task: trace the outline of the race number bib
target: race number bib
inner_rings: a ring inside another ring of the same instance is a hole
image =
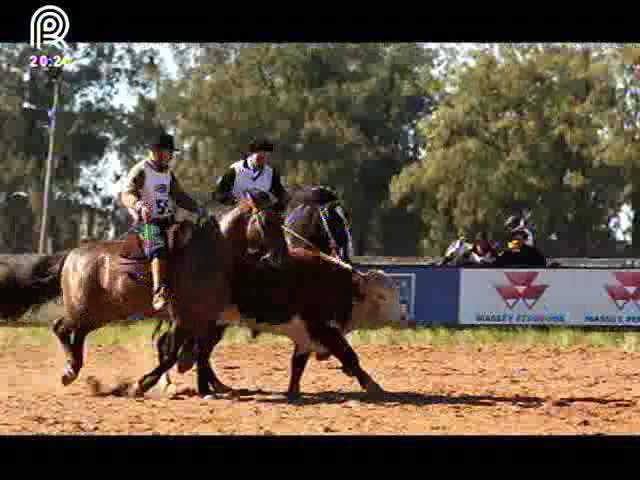
[[[156,214],[159,216],[166,216],[170,214],[171,212],[170,204],[168,199],[157,199],[156,202]]]

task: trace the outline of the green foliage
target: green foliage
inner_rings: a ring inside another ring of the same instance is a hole
[[[640,83],[634,67],[640,58],[638,44],[589,47],[573,44],[484,44],[466,48],[412,44],[224,44],[171,44],[178,77],[170,80],[157,49],[118,44],[71,44],[70,55],[76,61],[64,70],[56,132],[55,207],[64,217],[90,198],[109,209],[114,201],[98,189],[100,171],[108,154],[116,151],[124,169],[138,160],[160,125],[175,130],[181,153],[176,170],[186,189],[202,202],[208,198],[217,178],[238,158],[254,135],[268,135],[277,143],[272,160],[288,184],[319,183],[335,187],[353,213],[356,254],[439,255],[461,228],[471,232],[484,229],[499,237],[512,206],[526,205],[532,208],[543,251],[551,255],[582,255],[612,244],[609,224],[623,203],[640,204],[640,146]],[[0,43],[0,192],[27,191],[31,196],[21,229],[37,238],[48,137],[46,110],[51,106],[53,91],[43,70],[32,69],[29,82],[23,79],[32,51],[28,45]],[[4,213],[0,225],[0,250],[19,215]],[[115,103],[118,93],[127,88],[138,97],[131,112]],[[70,221],[56,226],[65,245],[77,229]],[[160,69],[157,78],[146,78],[144,65],[152,55]],[[634,217],[633,231],[640,237],[640,215]],[[23,109],[25,99],[37,109]],[[176,113],[175,122],[161,119]],[[80,186],[81,172],[89,182]],[[546,241],[555,232],[559,241]]]
[[[525,203],[532,209],[539,230],[548,234],[555,233],[578,250],[574,253],[585,255],[588,248],[611,241],[607,220],[621,207],[623,182],[615,170],[602,162],[602,131],[615,105],[611,101],[615,86],[611,75],[604,76],[593,54],[568,48],[534,49],[529,52],[503,47],[497,56],[494,52],[478,53],[475,66],[465,68],[452,81],[453,93],[430,118],[420,126],[428,140],[428,148],[419,163],[406,167],[391,183],[393,203],[417,214],[422,218],[426,235],[421,247],[424,254],[440,254],[460,228],[470,231],[485,230],[499,236],[512,204]]]
[[[82,45],[73,43],[64,55],[75,60],[63,69],[59,92],[59,101],[54,144],[54,176],[52,201],[53,217],[50,225],[56,235],[70,236],[73,230],[69,215],[78,204],[102,195],[97,186],[98,178],[92,178],[87,190],[78,187],[82,169],[94,168],[104,162],[106,154],[120,143],[120,151],[126,155],[133,149],[125,140],[136,135],[136,129],[130,129],[131,120],[127,113],[113,103],[116,96],[124,87],[132,87],[144,92],[150,91],[151,83],[142,77],[142,64],[153,49],[137,51],[131,45],[101,44]],[[29,45],[3,44],[0,48],[0,156],[3,168],[0,172],[0,192],[26,191],[31,195],[30,212],[3,209],[3,220],[0,224],[0,236],[4,239],[0,245],[1,250],[14,250],[19,247],[31,251],[35,248],[41,214],[45,164],[49,147],[48,111],[53,101],[53,86],[49,79],[46,67],[30,67],[29,56],[35,53]],[[10,242],[5,239],[15,236],[11,226],[15,224],[15,217],[27,218],[33,239],[21,228],[19,237]],[[55,213],[68,219],[66,223],[55,221]],[[103,198],[102,204],[108,207],[113,199]],[[48,56],[60,55],[58,51],[51,49]],[[69,243],[60,239],[62,244]]]
[[[190,190],[203,193],[212,189],[215,181],[246,147],[251,136],[263,134],[271,136],[277,144],[274,160],[288,183],[321,183],[331,185],[342,195],[353,212],[356,236],[360,251],[367,250],[372,225],[382,220],[383,204],[388,197],[388,180],[416,155],[411,130],[433,107],[434,99],[423,90],[431,78],[430,65],[434,64],[435,54],[414,44],[386,45],[371,44],[251,45],[225,44],[203,46],[199,50],[200,65],[196,68],[188,68],[184,59],[189,57],[184,48],[178,49],[184,71],[188,73],[163,100],[168,110],[180,112],[179,132],[191,145],[187,157],[181,160],[178,170]]]

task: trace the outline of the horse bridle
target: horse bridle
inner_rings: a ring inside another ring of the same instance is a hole
[[[349,223],[346,218],[341,203],[338,201],[333,201],[318,207],[320,216],[324,230],[329,240],[330,246],[333,250],[337,250],[337,244],[329,226],[328,219],[330,209],[333,208],[335,212],[339,215],[343,222],[348,241],[348,245],[352,245],[352,240]]]
[[[250,218],[257,218],[257,226],[259,231],[263,238],[266,238],[266,216],[274,212],[272,210],[263,208],[259,208],[253,200],[251,196],[247,194],[245,198],[247,202],[251,207]]]

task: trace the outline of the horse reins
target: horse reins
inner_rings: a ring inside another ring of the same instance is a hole
[[[325,205],[318,207],[319,213],[323,226],[328,237],[330,246],[333,250],[337,250],[337,243],[334,237],[328,224],[327,216],[328,214],[328,210],[331,205],[332,204]]]
[[[282,225],[283,230],[293,236],[297,238],[308,245],[316,251],[317,251],[319,256],[323,259],[333,263],[351,272],[360,276],[365,277],[362,273],[355,269],[350,265],[342,260],[326,254],[319,249],[311,242],[294,231],[290,229],[284,225]]]

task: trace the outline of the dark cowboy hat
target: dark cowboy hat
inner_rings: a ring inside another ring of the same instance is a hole
[[[148,147],[157,147],[161,149],[169,150],[174,151],[179,151],[179,149],[175,148],[174,138],[172,135],[165,133],[160,133],[156,140],[150,143]]]
[[[272,152],[274,147],[272,143],[268,140],[263,138],[264,139],[253,139],[249,146],[249,152],[254,153],[259,151],[263,151]]]

